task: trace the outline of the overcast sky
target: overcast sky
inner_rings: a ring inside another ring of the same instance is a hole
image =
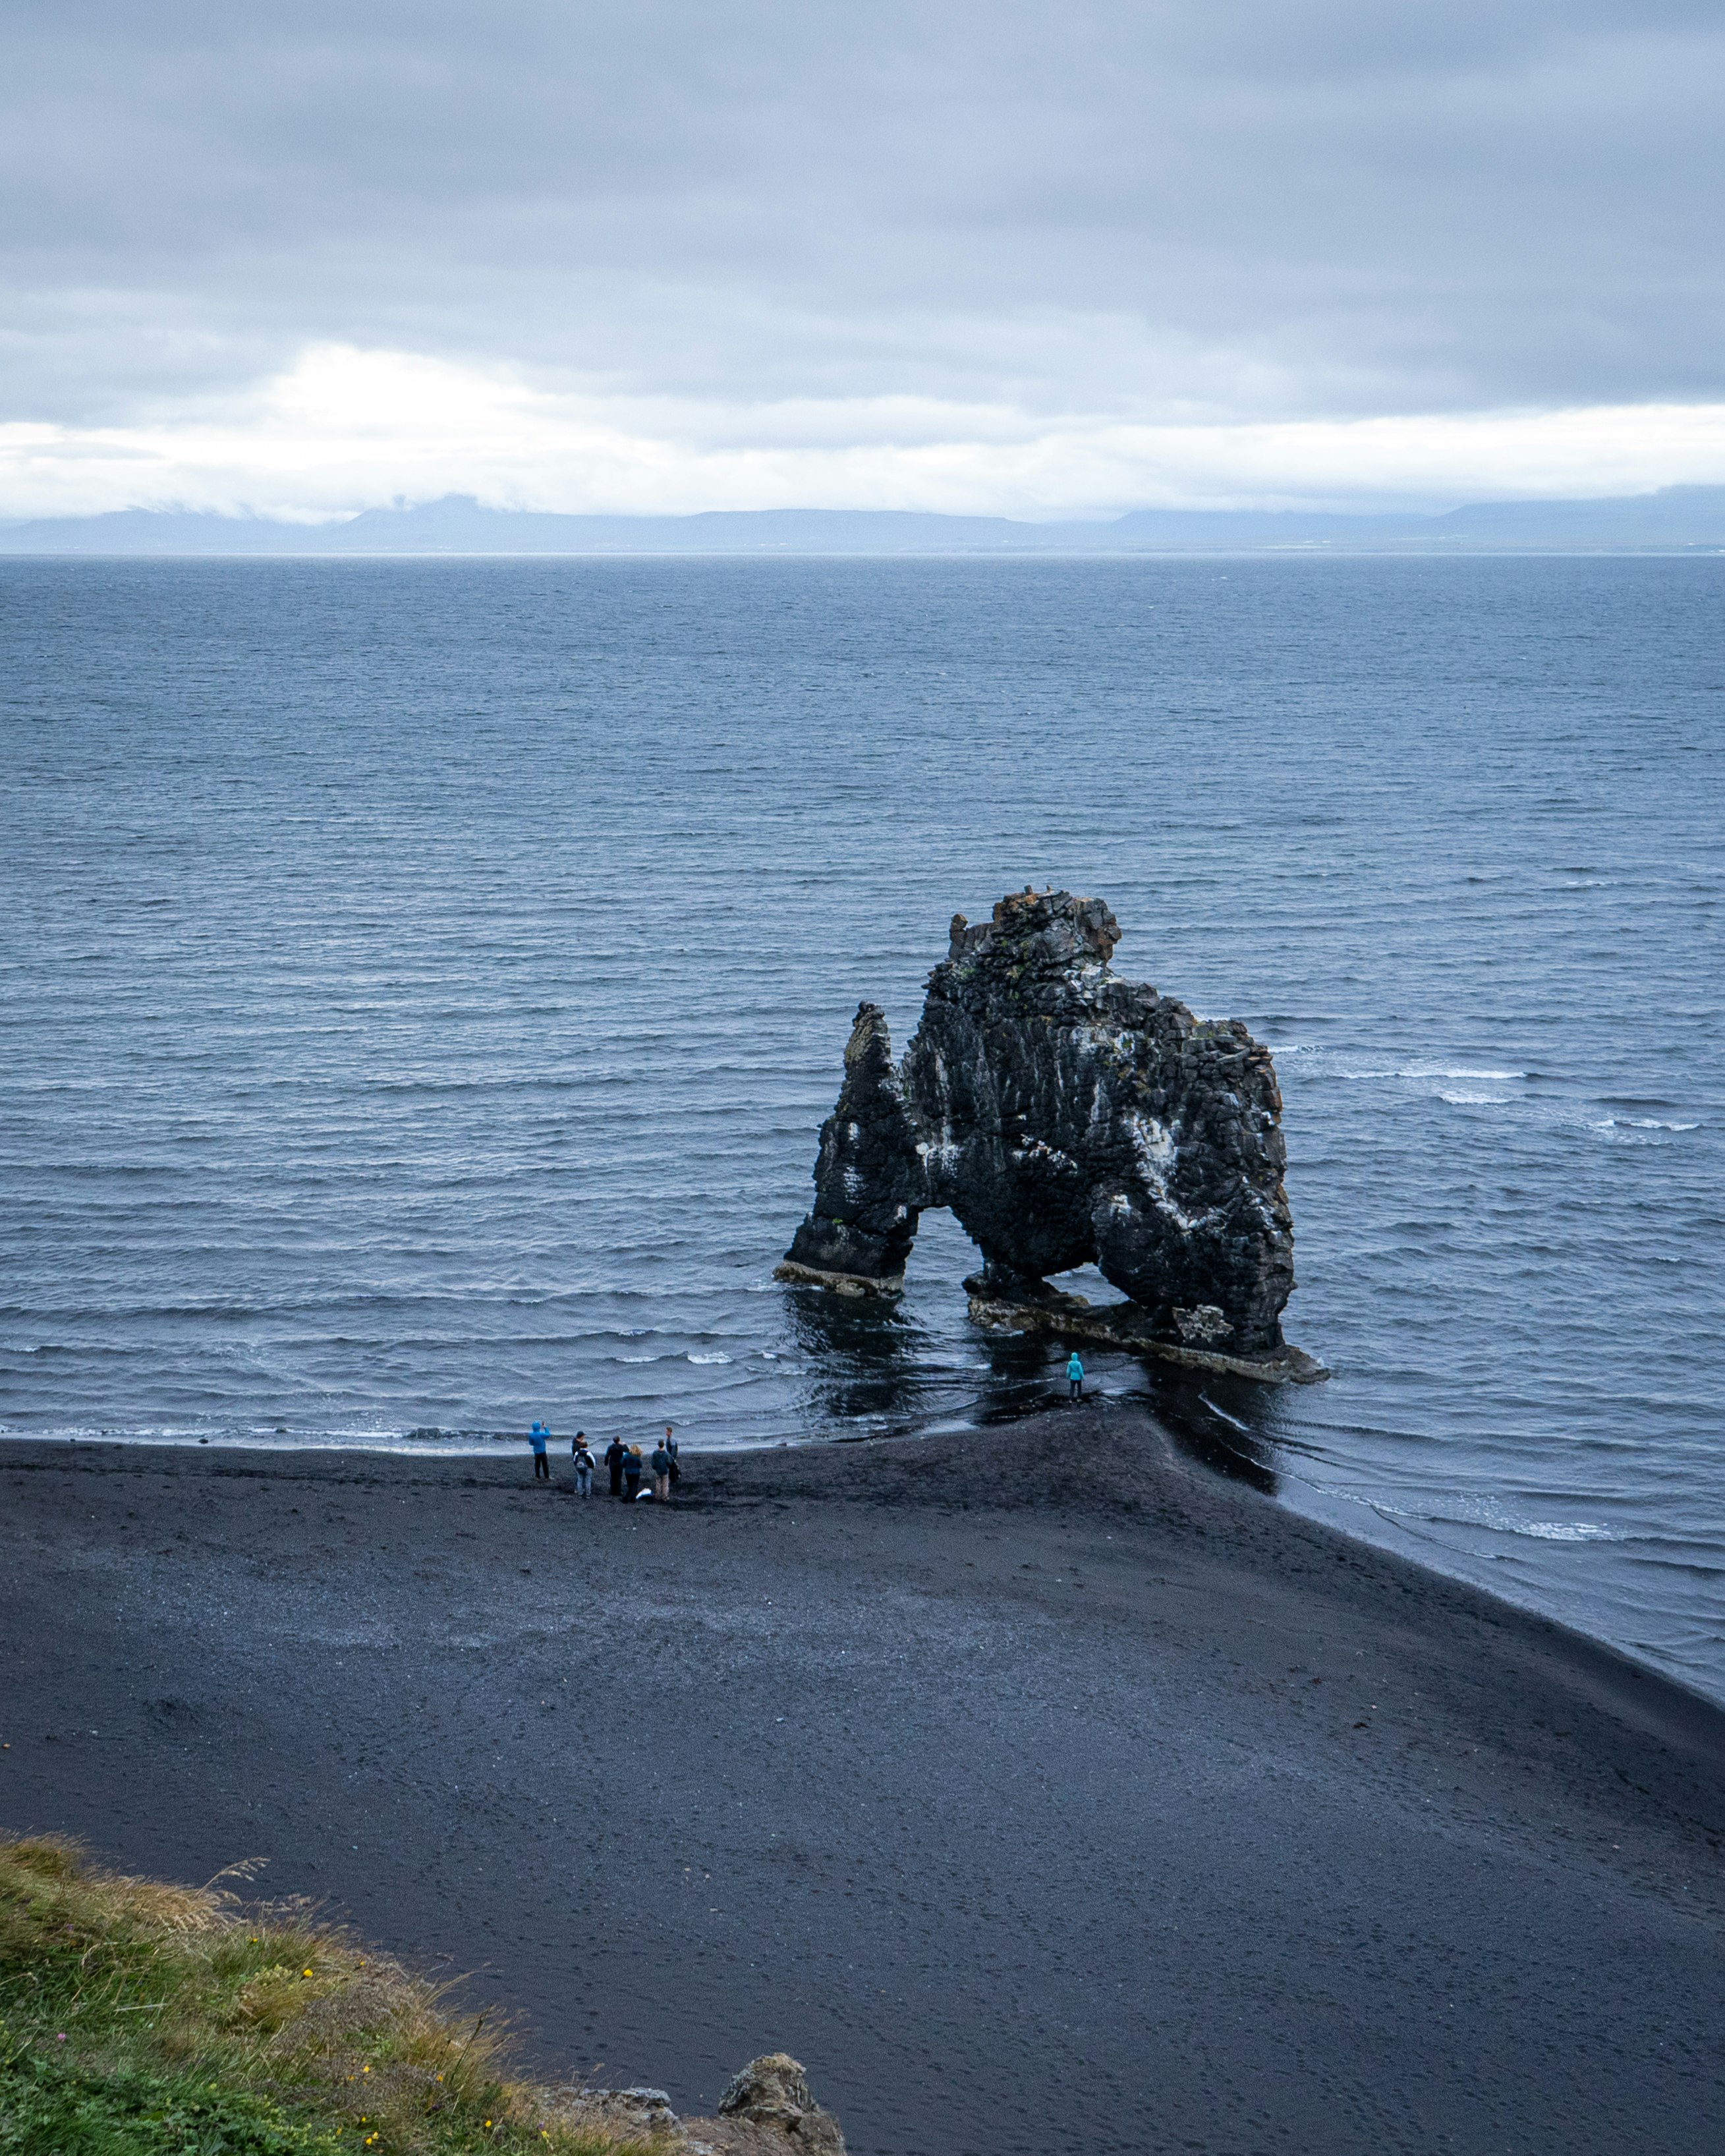
[[[1725,5],[1708,0],[0,0],[0,516],[180,501],[313,514],[456,488],[531,506],[652,511],[797,503],[1064,512],[1177,503],[1451,501],[1490,495],[1601,493],[1725,477]]]

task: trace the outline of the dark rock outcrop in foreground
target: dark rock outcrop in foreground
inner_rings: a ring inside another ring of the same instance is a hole
[[[1122,932],[1103,901],[1027,891],[1001,900],[986,926],[953,918],[948,957],[932,973],[921,1023],[901,1064],[895,1064],[884,1012],[866,1001],[857,1012],[837,1107],[822,1129],[814,1204],[778,1275],[860,1295],[897,1292],[922,1210],[948,1206],[983,1252],[984,1270],[966,1283],[980,1322],[1050,1331],[1276,1381],[1321,1378],[1322,1368],[1284,1342],[1280,1317],[1295,1282],[1279,1092],[1271,1055],[1239,1021],[1199,1020],[1183,1004],[1116,975],[1109,963]],[[1045,1277],[1091,1262],[1129,1301],[1106,1306],[1050,1289]]]

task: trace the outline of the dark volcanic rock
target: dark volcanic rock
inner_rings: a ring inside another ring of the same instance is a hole
[[[972,1285],[978,1313],[1150,1347],[1185,1360],[1276,1363],[1277,1374],[1316,1375],[1317,1368],[1285,1347],[1279,1322],[1294,1281],[1279,1091],[1270,1053],[1237,1021],[1200,1021],[1184,1005],[1115,975],[1109,963],[1120,927],[1101,901],[1028,891],[1004,899],[981,927],[954,917],[948,958],[932,973],[921,1024],[901,1066],[895,1069],[884,1013],[871,1003],[859,1009],[838,1106],[822,1131],[814,1209],[799,1229],[780,1273],[869,1293],[896,1290],[922,1209],[948,1205],[984,1254],[984,1272]],[[1111,1313],[1047,1289],[1045,1277],[1093,1261],[1132,1306]]]
[[[861,1004],[845,1055],[845,1075],[835,1111],[823,1127],[815,1173],[816,1205],[797,1232],[786,1263],[860,1292],[892,1291],[900,1286],[921,1210],[930,1203],[917,1127],[893,1060],[886,1015],[878,1004]]]

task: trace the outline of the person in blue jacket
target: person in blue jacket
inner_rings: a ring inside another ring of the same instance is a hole
[[[1069,1359],[1066,1372],[1069,1383],[1069,1399],[1081,1399],[1085,1369],[1079,1355],[1075,1348]]]
[[[550,1481],[551,1476],[547,1453],[549,1430],[542,1422],[535,1420],[530,1435],[530,1442],[533,1452],[535,1479]]]

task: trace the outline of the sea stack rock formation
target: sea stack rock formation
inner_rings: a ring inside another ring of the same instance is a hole
[[[1183,1004],[1116,975],[1110,963],[1122,931],[1104,901],[1029,890],[1003,899],[983,926],[954,916],[947,958],[932,973],[920,1025],[901,1063],[895,1065],[885,1013],[864,1002],[846,1049],[839,1101],[821,1132],[814,1207],[798,1229],[778,1276],[855,1294],[896,1293],[923,1209],[948,1206],[983,1253],[983,1270],[966,1283],[980,1322],[1099,1340],[1183,1363],[1281,1382],[1327,1374],[1282,1337],[1280,1317],[1295,1282],[1279,1092],[1271,1054],[1237,1021],[1199,1020]],[[1092,1261],[1128,1301],[1108,1306],[1050,1289],[1046,1277]]]

